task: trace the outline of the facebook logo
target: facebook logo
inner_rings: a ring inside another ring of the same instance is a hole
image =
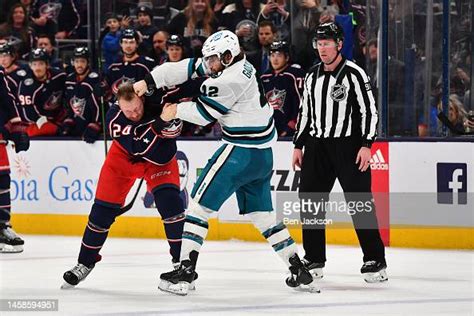
[[[437,202],[440,204],[467,204],[467,163],[437,163]]]

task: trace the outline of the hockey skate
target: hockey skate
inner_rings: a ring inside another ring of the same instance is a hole
[[[388,277],[385,269],[387,267],[385,262],[373,261],[368,261],[363,264],[361,271],[365,281],[368,283],[376,283],[388,281]]]
[[[313,293],[320,293],[320,289],[315,283],[311,274],[308,270],[304,265],[297,254],[294,254],[289,260],[290,265],[289,269],[291,274],[286,280],[286,284],[290,287],[296,290],[301,291],[305,291]]]
[[[325,263],[313,262],[310,261],[306,259],[303,259],[301,260],[306,269],[310,272],[314,280],[323,278],[323,268],[325,267]]]
[[[189,290],[194,290],[195,286],[194,282],[197,278],[197,274],[193,265],[190,260],[183,260],[177,268],[170,272],[164,273],[160,275],[160,283],[158,287],[160,290],[174,294],[183,296],[187,295]]]
[[[5,224],[0,224],[0,253],[19,253],[23,251],[24,240],[18,236],[14,230],[9,225]]]
[[[95,263],[89,266],[86,266],[80,263],[79,263],[71,269],[65,272],[63,276],[64,281],[65,281],[61,287],[61,289],[69,289],[74,287],[84,280],[88,276],[95,266]],[[101,260],[100,254],[96,263]]]

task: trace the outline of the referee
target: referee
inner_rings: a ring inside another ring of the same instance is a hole
[[[292,162],[293,168],[297,167],[301,168],[300,190],[300,198],[311,197],[312,201],[328,201],[330,193],[337,177],[342,187],[347,205],[351,202],[366,203],[370,208],[362,211],[352,212],[352,218],[363,253],[363,265],[360,272],[368,283],[387,281],[384,246],[380,236],[371,191],[371,174],[369,164],[371,156],[370,148],[376,136],[377,119],[377,111],[368,76],[361,68],[351,61],[345,59],[341,54],[344,36],[342,29],[334,22],[318,25],[312,47],[317,50],[322,61],[309,70],[305,78],[303,95],[294,142],[295,147]],[[303,245],[305,252],[304,262],[315,278],[321,278],[326,259],[325,230],[324,221],[308,221],[308,219],[323,219],[328,211],[327,207],[323,212],[301,212],[303,223]]]

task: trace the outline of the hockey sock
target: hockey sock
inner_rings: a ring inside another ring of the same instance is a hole
[[[270,212],[255,212],[248,214],[254,224],[271,245],[274,250],[280,257],[287,266],[291,266],[288,259],[297,253],[297,248],[295,243],[286,227],[283,223],[276,223],[276,213],[272,211]]]
[[[1,174],[0,177],[0,223],[4,223],[5,224],[9,223],[10,219],[11,204],[10,193],[10,176],[7,172],[7,174]]]
[[[204,241],[207,235],[208,231],[208,219],[211,213],[205,209],[200,205],[191,199],[189,205],[184,226],[181,253],[181,261],[190,259],[190,253],[195,251],[197,256]]]
[[[185,217],[184,211],[183,202],[179,194],[179,190],[176,188],[168,188],[157,189],[153,193],[155,200],[155,204],[162,218],[166,235],[170,248],[170,253],[174,262],[178,262],[180,258],[180,255],[182,240],[183,229]]]
[[[89,266],[97,262],[99,257],[99,253],[107,238],[110,227],[120,212],[120,209],[113,209],[94,202],[91,212],[89,216],[89,220],[84,233],[78,260],[79,263]]]

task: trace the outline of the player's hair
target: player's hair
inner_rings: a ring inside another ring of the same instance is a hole
[[[133,87],[133,83],[129,82],[125,82],[121,84],[120,83],[116,96],[117,100],[121,100],[122,99],[126,101],[131,101],[136,95]]]

